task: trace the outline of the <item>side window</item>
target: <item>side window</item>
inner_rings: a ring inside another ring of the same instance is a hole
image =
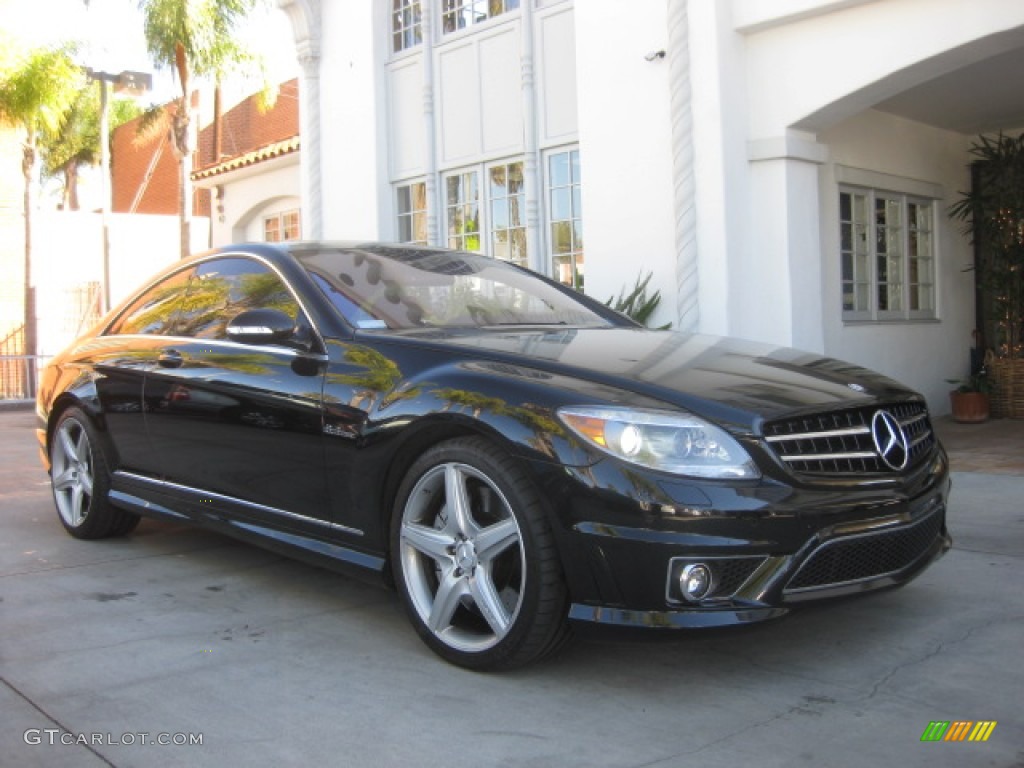
[[[227,340],[226,326],[233,317],[246,310],[260,308],[271,308],[281,310],[297,321],[298,326],[309,326],[300,307],[284,283],[272,270],[260,263],[246,258],[229,257],[210,260],[198,265],[181,306],[178,323],[179,335],[201,338]]]
[[[119,334],[174,335],[173,322],[194,270],[184,269],[163,280],[145,292],[123,312],[111,327],[107,334]]]

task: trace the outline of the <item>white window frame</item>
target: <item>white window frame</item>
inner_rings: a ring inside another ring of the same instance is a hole
[[[480,167],[475,166],[453,170],[444,174],[442,180],[443,238],[446,247],[482,253],[488,236],[485,221],[485,204],[481,187],[482,171]],[[453,216],[460,210],[463,215],[463,221],[467,220],[465,214],[474,205],[476,209],[477,227],[475,231],[463,229],[459,232],[452,233]],[[449,190],[451,179],[460,178],[463,182],[459,195],[455,202],[451,202]],[[475,188],[476,194],[471,198],[467,193],[465,182],[471,177],[475,178],[472,184]],[[473,247],[473,237],[476,241],[476,248]]]
[[[401,181],[394,184],[395,194],[395,207],[396,241],[424,245],[428,245],[428,205],[425,179],[421,178]],[[407,224],[408,232],[416,236],[418,226],[423,237],[403,238],[403,224]],[[409,202],[408,210],[403,211],[402,196],[407,191]],[[422,191],[420,196],[422,207],[417,207],[417,196],[414,189],[419,186]]]
[[[466,239],[476,235],[480,246],[475,251],[492,258],[501,258],[494,250],[494,227],[493,206],[496,201],[490,191],[492,169],[520,164],[521,173],[525,174],[525,157],[514,156],[448,170],[442,174],[441,187],[442,226],[443,230],[442,241],[446,247],[468,250],[475,250],[464,243]],[[476,233],[466,233],[451,235],[450,230],[453,210],[476,204],[478,228]],[[461,197],[455,204],[449,204],[449,179],[475,174],[477,197],[472,201]],[[524,260],[511,262],[531,269],[533,256],[526,247],[527,227],[524,190],[516,196],[523,198],[520,208],[520,221],[514,229],[521,229],[525,253]],[[502,231],[512,231],[503,227]]]
[[[528,253],[527,240],[525,177],[525,161],[521,158],[491,163],[485,166],[484,177],[486,181],[485,194],[487,199],[486,222],[488,250],[490,256],[529,268],[532,254]],[[499,195],[492,192],[492,174],[497,169],[503,169],[505,176],[504,193]],[[519,191],[510,194],[512,172],[513,166],[518,166]],[[519,239],[523,255],[521,259],[512,258],[512,244],[515,239]],[[499,241],[499,233],[504,234],[505,246],[508,258],[500,253]],[[499,226],[499,218],[496,214],[497,208],[503,202],[505,211]]]
[[[299,209],[289,209],[273,213],[262,217],[262,232],[264,242],[284,242],[295,241],[301,239],[301,214]],[[297,230],[294,237],[286,237],[285,217],[293,215],[296,217]],[[275,241],[267,239],[267,226],[272,220],[276,223],[278,237]]]
[[[439,28],[444,38],[478,29],[482,26],[497,19],[505,19],[518,12],[522,2],[528,2],[532,0],[437,0]],[[448,24],[448,17],[461,11],[466,13],[464,9],[468,9],[468,21],[461,26]],[[501,10],[492,14],[492,3],[501,2]],[[485,9],[484,13],[474,14],[473,9],[478,7]],[[458,6],[449,8],[449,2]]]
[[[938,237],[938,217],[942,196],[941,188],[937,185],[839,166],[837,170],[838,192],[834,201],[839,223],[837,235],[839,270],[838,277],[842,318],[845,323],[933,321],[938,319],[938,312],[940,243]],[[894,283],[894,279],[881,280],[878,241],[879,234],[876,206],[879,200],[888,200],[898,207],[899,223],[887,241],[887,247],[900,254],[899,274],[895,275],[899,282],[899,308],[882,308],[879,295],[880,285]],[[854,282],[861,282],[867,285],[867,302],[865,307],[848,309],[845,305],[850,272],[844,272],[844,259],[856,260],[854,255],[859,246],[867,259],[860,269],[854,266],[852,276]],[[843,194],[865,198],[865,221],[849,222],[842,218],[841,203]],[[917,257],[917,270],[924,264],[931,271],[912,282],[913,273],[912,244],[919,255],[922,240],[930,246],[930,254]],[[915,205],[927,205],[930,209],[924,227],[912,226],[909,218],[910,208]],[[911,309],[913,288],[926,288],[930,295],[930,307]]]
[[[420,0],[391,0],[389,32],[389,48],[392,55],[398,55],[419,47],[423,41],[423,25],[427,20],[423,18],[422,9]],[[406,42],[411,34],[412,42]]]
[[[546,260],[545,268],[554,280],[584,292],[585,274],[584,241],[583,235],[581,162],[579,146],[574,144],[549,149],[544,152],[542,160],[543,170],[543,183],[544,237]],[[552,159],[560,155],[568,155],[569,177],[566,184],[555,185],[551,167]],[[568,251],[556,252],[556,239],[554,231],[556,224],[568,224],[571,241]],[[564,190],[568,195],[569,217],[555,218],[554,199],[556,191]],[[560,261],[568,257],[572,274],[572,283],[564,282]],[[574,164],[577,172],[573,175]],[[573,164],[573,154],[577,160]]]

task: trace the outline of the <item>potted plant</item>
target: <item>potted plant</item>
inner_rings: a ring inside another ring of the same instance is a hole
[[[990,398],[993,388],[993,382],[984,369],[962,380],[952,379],[948,381],[959,386],[950,392],[950,397],[953,420],[962,423],[978,423],[986,421],[990,414]]]
[[[985,322],[984,336],[987,340],[986,367],[991,375],[993,387],[992,406],[994,415],[1024,418],[1024,135],[1012,137],[1000,133],[996,136],[981,136],[971,145],[970,152],[975,158],[972,164],[972,187],[951,208],[951,216],[964,222],[975,249],[975,270],[979,306]]]

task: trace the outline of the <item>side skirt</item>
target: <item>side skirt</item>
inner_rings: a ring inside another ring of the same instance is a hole
[[[376,581],[385,577],[386,561],[384,557],[351,548],[295,530],[294,523],[298,520],[321,527],[325,534],[362,535],[354,529],[219,495],[122,471],[115,471],[110,498],[113,503],[123,508],[147,517],[201,526],[291,557],[339,572],[365,579],[373,573]],[[220,507],[237,508],[239,516],[228,515],[209,507],[210,496],[216,496]],[[281,522],[281,528],[264,521],[268,517]],[[259,516],[244,513],[252,509],[258,510]]]

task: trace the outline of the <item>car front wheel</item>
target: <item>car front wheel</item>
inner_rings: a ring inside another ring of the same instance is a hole
[[[510,668],[533,662],[559,647],[567,634],[567,594],[550,526],[535,487],[516,462],[491,443],[480,438],[459,438],[432,447],[412,465],[399,490],[392,533],[392,558],[396,583],[417,632],[436,653],[454,664],[477,670]]]
[[[127,534],[139,523],[139,515],[115,508],[109,501],[110,477],[108,452],[102,439],[84,413],[75,406],[62,413],[54,429],[50,445],[51,483],[55,502],[62,524],[71,535],[83,539],[95,539]]]

